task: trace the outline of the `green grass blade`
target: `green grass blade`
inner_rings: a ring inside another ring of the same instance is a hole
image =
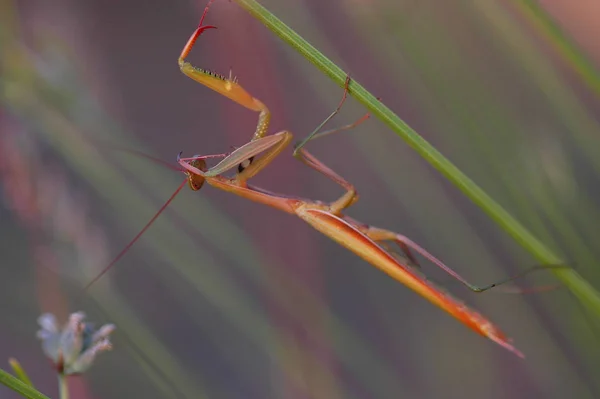
[[[528,18],[536,29],[546,36],[548,43],[553,46],[570,66],[578,73],[586,84],[593,90],[596,95],[600,95],[600,74],[597,68],[591,60],[587,58],[584,54],[572,40],[566,36],[558,25],[537,1],[533,0],[513,0],[514,5],[520,9],[524,16]]]
[[[23,368],[18,360],[14,358],[10,358],[9,363],[13,370],[16,376],[24,383],[32,387],[34,387],[34,386],[31,380]]]
[[[353,79],[349,86],[349,93],[361,103],[373,114],[384,122],[416,151],[455,185],[528,251],[542,264],[562,264],[562,260],[550,249],[534,236],[499,204],[495,201],[430,144],[373,95]],[[347,73],[340,68],[295,32],[257,2],[253,0],[234,0],[242,7],[288,44],[301,54],[328,76],[337,84],[343,87]],[[585,304],[600,318],[600,294],[573,269],[553,269],[552,272]]]
[[[22,381],[1,369],[0,370],[0,383],[10,388],[23,396],[27,398],[34,399],[49,399],[49,398]]]

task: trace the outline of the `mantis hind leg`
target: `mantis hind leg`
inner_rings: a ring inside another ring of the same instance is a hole
[[[392,231],[375,227],[360,223],[350,218],[345,217],[346,222],[347,221],[372,240],[383,246],[387,249],[388,247],[386,242],[391,241],[396,243],[400,248],[405,257],[409,260],[412,265],[420,268],[419,262],[414,255],[413,251],[418,253],[464,285],[470,290],[477,293],[484,292],[529,274],[535,271],[569,267],[564,265],[537,265],[529,268],[513,276],[491,284],[483,286],[479,286],[472,284],[440,260],[416,243],[405,236]],[[502,292],[511,293],[522,293],[548,291],[558,287],[555,285],[523,289],[516,287],[508,287]]]

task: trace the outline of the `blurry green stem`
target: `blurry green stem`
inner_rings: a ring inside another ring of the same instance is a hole
[[[600,96],[600,75],[596,67],[584,54],[573,41],[564,34],[558,25],[546,11],[536,0],[513,0],[514,5],[530,20],[536,29],[546,36],[550,45],[554,46],[559,53],[570,66],[578,73],[588,86],[593,90],[596,95]]]
[[[353,79],[349,86],[349,93],[365,106],[373,114],[384,122],[426,160],[431,164],[481,208],[499,225],[527,250],[542,264],[555,265],[564,263],[560,258],[535,237],[531,233],[453,164],[381,102]],[[283,40],[315,65],[341,87],[345,84],[346,73],[276,17],[254,0],[233,0],[261,22]],[[600,294],[573,269],[552,269],[556,276],[585,304],[600,318]]]
[[[17,378],[13,376],[5,371],[0,369],[0,383],[6,386],[25,397],[31,399],[50,399],[29,385],[21,381]]]
[[[9,361],[10,366],[12,367],[15,374],[22,382],[32,387],[34,387],[32,382],[31,381],[31,380],[17,359],[13,358],[10,358]]]
[[[69,395],[67,377],[63,373],[59,373],[58,375],[59,395],[60,399],[69,399]]]

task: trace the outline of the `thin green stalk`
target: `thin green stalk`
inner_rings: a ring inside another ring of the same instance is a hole
[[[69,399],[69,392],[67,378],[63,373],[59,373],[58,376],[59,397],[61,399]]]
[[[44,395],[35,389],[31,386],[21,381],[17,378],[5,371],[0,369],[0,383],[10,388],[16,392],[27,398],[32,399],[51,399]]]
[[[562,260],[539,240],[478,186],[430,144],[411,128],[386,106],[357,82],[352,80],[349,86],[349,93],[365,106],[371,113],[379,118],[403,139],[418,153],[455,185],[523,247],[528,251],[542,264],[562,264]],[[235,0],[239,5],[253,16],[322,71],[342,88],[348,74],[336,65],[276,17],[254,0]],[[596,316],[600,318],[600,296],[590,284],[585,280],[573,269],[553,269],[552,271],[573,293],[581,302],[587,305]]]
[[[536,29],[546,36],[548,43],[554,47],[564,59],[581,77],[586,84],[593,90],[595,94],[600,96],[600,74],[596,66],[585,55],[571,39],[566,36],[558,25],[546,11],[534,0],[513,0],[514,5],[530,20]]]
[[[16,376],[23,382],[28,385],[32,387],[34,387],[34,386],[31,380],[17,359],[13,358],[9,358],[9,363],[13,370]]]

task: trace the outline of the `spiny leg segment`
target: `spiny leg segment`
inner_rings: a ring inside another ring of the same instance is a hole
[[[266,106],[259,100],[255,98],[248,93],[238,84],[237,79],[231,77],[231,71],[229,78],[219,74],[200,68],[194,66],[185,60],[191,51],[200,35],[205,31],[209,29],[214,29],[217,27],[210,25],[203,25],[203,22],[214,0],[210,0],[205,9],[197,28],[189,38],[180,55],[178,62],[181,72],[192,79],[214,90],[220,94],[229,98],[241,105],[251,110],[260,112],[258,124],[252,139],[255,140],[264,137],[267,133],[270,121],[270,112]]]

